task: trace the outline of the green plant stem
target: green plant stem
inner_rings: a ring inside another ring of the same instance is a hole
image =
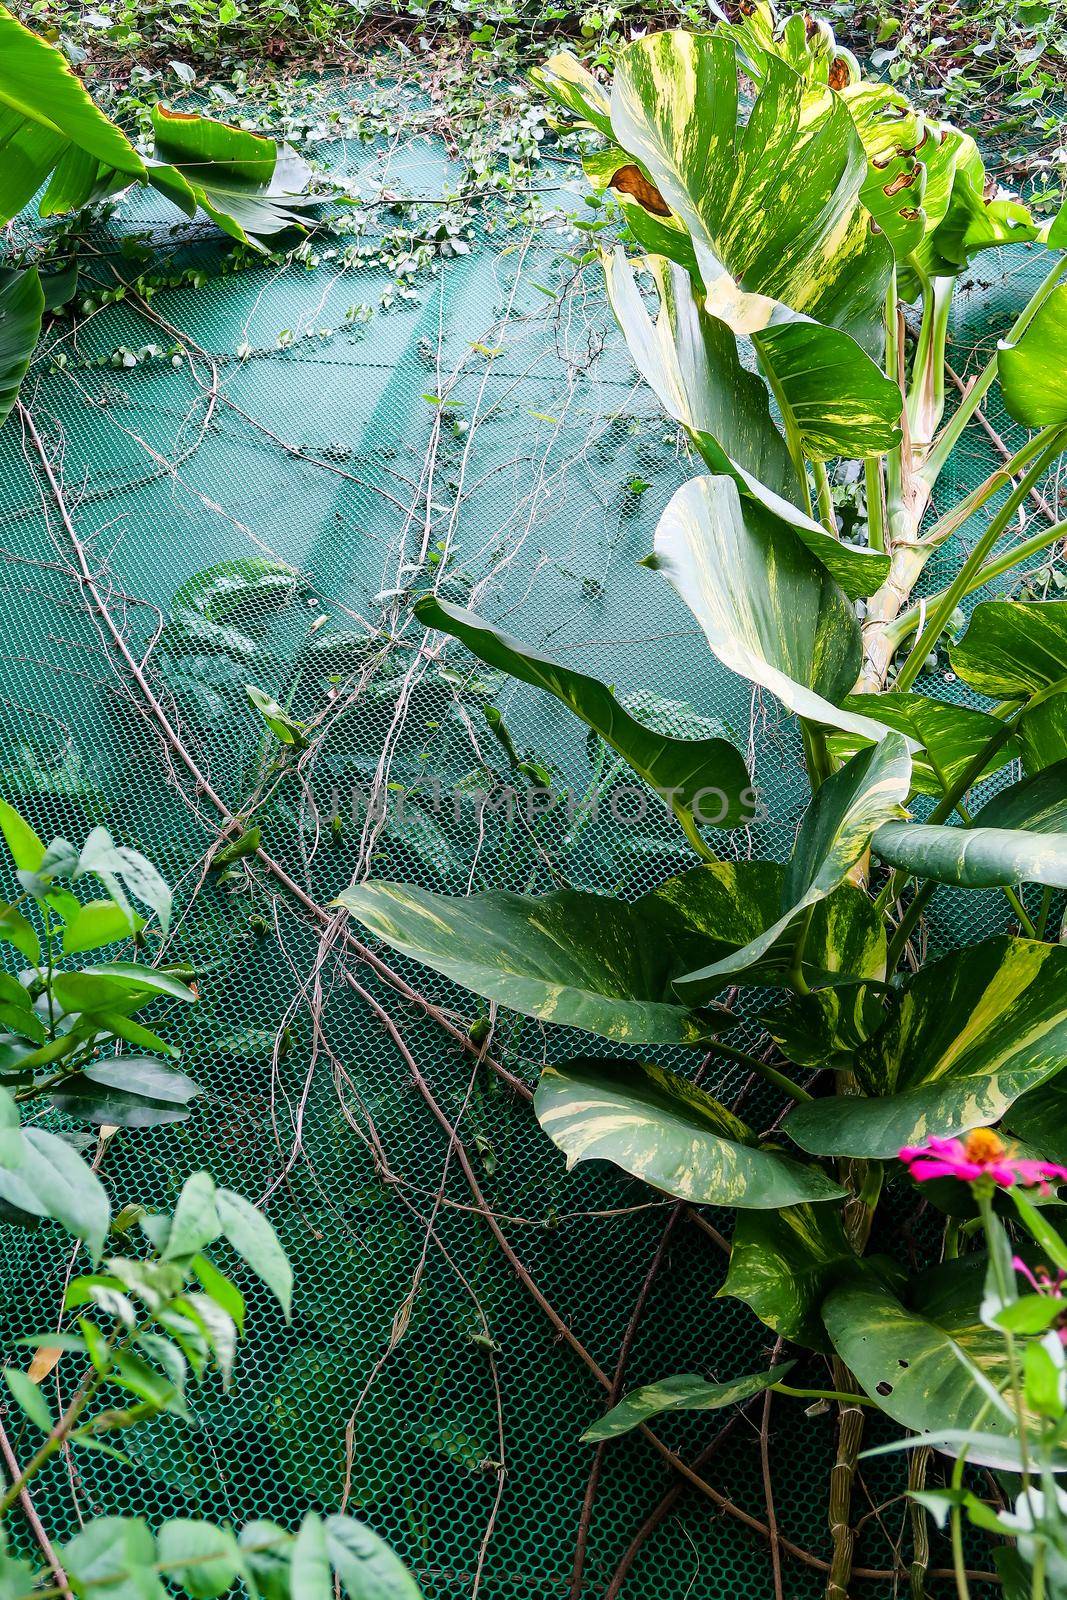
[[[877,1403],[863,1396],[843,1391],[793,1387],[782,1383],[777,1383],[771,1386],[774,1392],[796,1398],[844,1402],[850,1405],[856,1404],[878,1409]]]
[[[824,461],[816,460],[811,463],[816,486],[819,517],[827,531],[838,538],[839,532],[833,508],[831,490],[827,471]]]
[[[1019,1439],[1021,1478],[1024,1493],[1029,1490],[1031,1474],[1023,1397],[1023,1386],[1014,1334],[1010,1329],[1002,1329],[1007,1354],[1011,1393]],[[1001,1304],[1007,1304],[1013,1296],[1014,1285],[1004,1281],[1002,1258],[993,1243],[994,1232],[1000,1226],[993,1214],[992,1180],[984,1179],[970,1185],[977,1203],[988,1245],[988,1254]]]
[[[804,912],[798,933],[789,972],[789,983],[797,994],[806,995],[810,993],[810,988],[803,974],[803,957],[808,935],[815,909],[813,904]]]
[[[997,358],[995,353],[987,363],[939,436],[921,469],[921,475],[932,489],[968,424],[992,385],[997,372]],[[1005,335],[1005,342],[1012,343],[1020,337],[1036,312],[1056,287],[1067,265],[1067,257],[1059,256],[1040,285]]]
[[[813,1096],[805,1089],[790,1078],[755,1055],[735,1046],[730,1045],[720,1040],[715,1040],[712,1047],[715,1051],[751,1068],[767,1081],[798,1102],[812,1100]]]
[[[868,544],[871,549],[884,553],[885,549],[885,519],[884,492],[880,458],[867,458],[864,462],[865,491],[868,525]]]
[[[928,820],[931,825],[941,823],[955,810],[1001,746],[1012,736],[1032,700],[1026,702],[1004,721],[996,734],[992,736],[972,760],[955,784],[935,806]],[[934,880],[927,880],[919,889],[902,917],[890,943],[887,955],[887,973],[893,972],[926,904],[939,886]]]
[[[912,449],[926,455],[944,411],[945,352],[955,278],[935,277],[924,286],[922,320],[912,365],[912,377],[907,398],[907,412]]]
[[[830,757],[825,732],[801,717],[800,722],[805,761],[812,790],[816,791],[831,773]]]
[[[1067,540],[1067,520],[1055,524],[986,562],[969,577],[963,596],[968,596],[1013,568],[1061,540]],[[923,607],[914,606],[886,627],[895,651],[916,629],[923,613]],[[927,611],[941,602],[948,590],[943,589],[926,599],[925,606]]]
[[[1044,1538],[1039,1538],[1036,1542],[1031,1580],[1031,1600],[1044,1600],[1045,1594],[1045,1570],[1046,1546]]]
[[[1067,437],[1067,430],[1058,427],[1045,430],[1038,436],[1045,441],[1026,472],[991,521],[932,610],[930,617],[896,676],[894,687],[899,693],[910,688],[960,600],[967,591],[967,583],[981,567],[1018,509],[1055,455],[1059,454]]]
[[[79,1417],[106,1380],[102,1375],[94,1370],[77,1392],[68,1408],[62,1415],[15,1482],[10,1485],[0,1500],[0,1520],[9,1511],[32,1479],[63,1446]]]

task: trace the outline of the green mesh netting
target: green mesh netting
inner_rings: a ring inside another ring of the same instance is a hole
[[[683,732],[696,716],[720,723],[753,755],[769,818],[752,833],[723,836],[722,850],[785,855],[806,793],[793,729],[776,704],[714,663],[669,587],[639,566],[666,498],[691,470],[609,319],[596,274],[560,261],[584,236],[493,213],[470,254],[445,259],[365,322],[344,315],[396,286],[390,272],[333,257],[219,277],[216,240],[138,198],[95,235],[97,275],[124,270],[123,237],[146,228],[175,260],[200,262],[206,282],[156,295],[153,320],[127,299],[42,349],[24,391],[105,608],[193,762],[234,813],[258,796],[266,849],[320,905],[367,870],[454,892],[492,885],[544,890],[561,881],[634,896],[685,860],[684,842],[661,815],[507,817],[451,802],[450,789],[508,769],[480,707],[498,705],[517,744],[577,797],[613,776],[557,703],[504,681],[412,625],[393,592],[426,583],[427,555],[444,548],[444,592],[631,693]],[[486,1600],[568,1595],[592,1452],[577,1437],[603,1407],[603,1390],[535,1303],[478,1213],[457,1156],[372,1006],[344,982],[348,973],[388,1012],[446,1118],[457,1124],[485,1197],[533,1283],[609,1377],[671,1209],[607,1168],[569,1174],[524,1104],[340,945],[298,901],[253,865],[223,887],[204,872],[221,816],[160,727],[77,572],[70,538],[35,450],[14,415],[0,438],[4,628],[0,698],[0,786],[44,833],[80,838],[98,821],[161,864],[181,907],[165,955],[198,967],[201,1005],[180,1022],[185,1066],[208,1091],[184,1126],[115,1137],[100,1167],[115,1202],[165,1203],[198,1166],[268,1207],[297,1269],[293,1326],[249,1283],[252,1328],[229,1396],[209,1385],[194,1398],[195,1427],[159,1420],[128,1437],[132,1468],[88,1453],[52,1465],[37,1494],[58,1537],[101,1511],[296,1519],[304,1508],[349,1506],[392,1540],[434,1600],[480,1589]],[[690,1369],[723,1379],[763,1367],[773,1341],[742,1304],[715,1298],[725,1263],[714,1242],[685,1214],[676,1221],[631,1345],[628,1384]],[[628,1573],[627,1600],[772,1594],[767,1545],[738,1520],[683,1485]],[[232,618],[255,642],[251,660],[168,653],[165,627],[178,585],[210,564],[256,555],[279,557],[307,576],[305,589],[279,614]],[[824,1511],[835,1419],[775,1401],[769,1458],[780,1534],[821,1559],[829,1553]],[[676,1479],[639,1437],[607,1451],[592,1510],[583,1594],[603,1596],[627,1548]],[[47,1227],[33,1236],[4,1230],[1,1268],[7,1340],[54,1327],[73,1252]],[[899,1463],[864,1468],[857,1491],[858,1566],[886,1567],[892,1543],[910,1551]],[[1024,250],[972,289],[956,334],[960,370],[992,339],[1041,270]],[[313,759],[279,783],[240,686],[254,681],[326,729]],[[766,1519],[757,1408],[738,1421],[701,1470],[745,1514]],[[428,143],[384,151],[336,146],[331,163],[402,192],[437,193],[447,158]],[[500,1017],[493,1051],[531,1084],[540,1061],[589,1048],[588,1039]],[[997,895],[938,896],[931,938],[978,937],[1007,926]],[[765,1127],[780,1110],[764,1088],[716,1066],[707,1083]],[[693,1461],[724,1426],[724,1418],[667,1419],[661,1437]],[[938,503],[979,482],[997,456],[976,429]],[[177,338],[188,355],[127,370],[92,365],[97,356]],[[420,992],[469,1021],[478,1005],[434,976],[393,963]],[[405,809],[382,826],[351,810],[351,793],[378,785]],[[785,1556],[788,1600],[822,1594],[821,1572]],[[917,1263],[912,1201],[900,1199],[896,1220]],[[860,1594],[898,1593],[889,1576],[855,1582]],[[927,573],[936,588],[959,555],[947,549]],[[47,1384],[68,1392],[76,1376],[65,1358]],[[336,796],[344,822],[339,845],[328,828]],[[663,1059],[691,1072],[698,1058],[680,1051]],[[435,815],[431,778],[448,797]]]

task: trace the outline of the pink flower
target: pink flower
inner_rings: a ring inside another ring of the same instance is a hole
[[[962,1139],[930,1138],[924,1146],[907,1146],[900,1149],[899,1158],[908,1166],[911,1176],[920,1182],[950,1176],[966,1183],[989,1178],[997,1186],[1007,1188],[1015,1185],[1048,1187],[1050,1183],[1067,1182],[1067,1168],[1049,1162],[1015,1157],[996,1133],[987,1128],[977,1128]]]

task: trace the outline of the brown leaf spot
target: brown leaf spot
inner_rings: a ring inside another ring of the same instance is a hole
[[[840,91],[847,87],[850,81],[848,65],[844,58],[838,57],[833,60],[829,69],[828,82],[830,89]]]
[[[642,207],[651,214],[662,217],[671,216],[671,211],[656,186],[646,179],[637,166],[632,164],[623,167],[616,171],[610,181],[610,187],[637,200]]]
[[[917,172],[913,170],[909,173],[901,173],[887,185],[883,185],[883,191],[887,197],[891,197],[902,190],[911,186],[917,177]]]

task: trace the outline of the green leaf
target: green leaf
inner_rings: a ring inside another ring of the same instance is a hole
[[[189,1116],[189,1102],[202,1091],[186,1075],[149,1058],[119,1056],[92,1062],[80,1072],[63,1079],[61,1084],[49,1092],[49,1101],[59,1110],[76,1119],[94,1124],[128,1127],[151,1127],[186,1121]]]
[[[335,903],[344,906],[383,942],[478,994],[526,1015],[633,1043],[696,1043],[714,1032],[714,1019],[697,1017],[673,1001],[669,983],[680,968],[669,938],[683,933],[676,918],[650,894],[633,905],[601,895],[564,890],[535,898],[494,890],[460,898],[434,893],[409,885],[370,880],[344,891]]]
[[[38,937],[30,922],[14,906],[0,902],[0,940],[10,944],[32,964],[36,965],[42,960]]]
[[[741,977],[761,962],[786,939],[793,943],[808,911],[826,899],[839,886],[867,850],[873,833],[887,817],[899,815],[910,784],[910,758],[903,737],[888,731],[882,742],[859,753],[820,786],[804,817],[793,854],[782,881],[779,916],[745,945],[728,955],[675,979],[674,988],[683,1000],[698,1004],[721,987],[724,980]]]
[[[1015,343],[1000,342],[997,353],[998,374],[1006,409],[1015,420],[1030,428],[1061,425],[1067,421],[1067,284],[1062,284],[1053,290],[1039,307]]]
[[[687,429],[694,444],[713,473],[731,475],[741,495],[763,506],[785,537],[798,538],[853,599],[873,594],[888,572],[888,556],[841,542],[794,504],[802,490],[784,440],[772,420],[765,385],[741,365],[735,336],[724,323],[706,313],[694,293],[688,273],[664,258],[650,257],[645,262],[658,288],[660,306],[656,323],[652,321],[636,283],[632,265],[620,248],[603,260],[609,299],[636,365],[670,416]]]
[[[295,150],[257,134],[195,114],[175,111],[158,104],[151,111],[155,138],[154,159],[147,167],[147,180],[190,216],[199,205],[225,233],[242,242],[263,249],[261,241],[290,229],[303,230],[321,199],[307,194],[313,173]]]
[[[63,954],[69,955],[95,949],[127,939],[144,926],[143,918],[110,900],[96,900],[81,906],[64,928],[62,938]]]
[[[292,1600],[330,1600],[333,1590],[324,1523],[316,1512],[307,1512],[304,1517],[291,1550],[290,1581]]]
[[[1018,1097],[1060,1071],[1067,1048],[1067,948],[998,936],[929,964],[907,981],[886,1024],[856,1055],[855,1069],[866,1095],[834,1097],[797,1106],[786,1119],[786,1132],[810,1153],[891,1159],[902,1146],[923,1141],[932,1129],[945,1138],[999,1120]]]
[[[221,1227],[216,1205],[215,1182],[208,1172],[195,1172],[184,1183],[173,1215],[165,1249],[162,1254],[163,1260],[172,1261],[197,1254],[220,1236]]]
[[[0,6],[0,58],[3,62],[3,75],[0,81],[0,140],[4,149],[4,171],[0,183],[0,222],[7,222],[27,204],[71,145],[108,167],[119,169],[130,177],[144,176],[144,164],[124,134],[98,109],[60,51],[24,27],[5,6]]]
[[[327,1555],[334,1571],[351,1600],[422,1600],[422,1592],[414,1578],[388,1544],[370,1528],[348,1516],[333,1515],[326,1518],[325,1526]]]
[[[219,624],[236,620],[246,625],[253,618],[284,609],[298,596],[306,584],[297,570],[273,558],[247,557],[218,563],[198,572],[175,591],[171,601],[171,612],[177,621],[187,611]]]
[[[178,1304],[180,1310],[187,1311],[206,1339],[222,1378],[223,1388],[228,1390],[236,1352],[237,1332],[233,1320],[218,1302],[210,1296],[190,1291]]]
[[[198,997],[187,985],[167,971],[134,962],[115,961],[90,965],[82,969],[81,976],[113,979],[124,988],[155,994],[163,994],[186,1003],[196,1003]]]
[[[38,871],[45,856],[45,846],[33,829],[12,806],[0,799],[0,828],[17,869],[34,873]]]
[[[856,1266],[856,1256],[846,1240],[838,1207],[799,1205],[772,1211],[742,1211],[736,1218],[727,1277],[718,1294],[744,1301],[768,1327],[783,1338],[815,1350],[828,1349],[820,1308],[827,1292]]]
[[[535,1111],[541,1125],[567,1156],[569,1167],[588,1159],[606,1160],[659,1189],[688,1201],[760,1210],[841,1197],[843,1191],[817,1167],[805,1166],[773,1149],[760,1149],[753,1131],[690,1081],[651,1063],[580,1058],[544,1068],[534,1100]]]
[[[105,1189],[88,1165],[66,1141],[39,1128],[27,1127],[22,1134],[23,1160],[15,1171],[6,1166],[0,1169],[0,1199],[34,1216],[56,1220],[74,1237],[83,1239],[94,1262],[100,1257],[110,1219],[110,1206]]]
[[[230,1589],[241,1571],[242,1559],[233,1532],[204,1521],[185,1518],[174,1518],[163,1522],[157,1536],[157,1558],[168,1578],[194,1600],[216,1600]]]
[[[627,1395],[602,1418],[582,1434],[582,1443],[598,1443],[621,1436],[664,1412],[715,1410],[742,1402],[782,1381],[796,1363],[790,1360],[762,1373],[719,1383],[710,1382],[695,1374],[684,1374],[637,1388]]]
[[[760,93],[746,123],[738,118],[737,72],[731,41],[674,31],[649,34],[622,52],[610,97],[613,136],[651,175],[661,197],[691,234],[709,312],[751,339],[786,416],[808,457],[861,456],[886,450],[899,438],[900,396],[868,355],[881,355],[881,309],[894,257],[885,236],[873,233],[859,196],[866,174],[865,155],[846,107],[831,96],[818,111],[805,104],[804,83],[784,62],[768,61]]]
[[[1035,238],[1038,230],[1026,206],[1011,198],[986,198],[987,176],[975,139],[948,123],[934,126],[917,153],[927,169],[925,201],[929,222],[922,244],[914,251],[911,264],[928,277],[952,277],[963,271],[978,251],[1010,243],[1024,243]]]
[[[305,725],[293,719],[269,694],[253,685],[244,685],[249,704],[258,712],[269,729],[283,745],[291,745],[298,749],[306,747]]]
[[[770,514],[749,499],[742,505],[736,484],[729,477],[702,477],[687,482],[670,500],[656,530],[654,555],[645,563],[664,574],[696,618],[715,656],[734,672],[771,691],[795,713],[877,742],[885,736],[885,726],[868,717],[838,708],[859,677],[862,653],[860,630],[852,606],[821,564],[799,543],[784,541]]]
[[[837,1353],[859,1381],[861,1387],[895,1422],[918,1433],[973,1429],[981,1421],[982,1435],[967,1455],[973,1465],[1019,1466],[1013,1415],[989,1404],[987,1383],[1003,1388],[1010,1378],[1003,1334],[982,1324],[979,1314],[983,1261],[974,1258],[944,1263],[918,1281],[910,1308],[873,1277],[851,1281],[831,1290],[823,1306],[823,1318]]]
[[[1032,694],[1067,682],[1067,601],[984,601],[975,606],[966,633],[949,651],[952,669],[968,686],[993,699],[1028,699]]]
[[[142,1050],[152,1050],[174,1058],[180,1055],[179,1049],[168,1043],[149,1029],[120,1013],[104,1011],[98,1014],[84,1025],[108,1032]]]
[[[745,762],[734,746],[724,739],[681,739],[659,734],[630,715],[605,683],[561,664],[492,626],[473,613],[444,603],[428,593],[415,602],[418,621],[454,636],[485,663],[535,687],[550,692],[607,742],[645,782],[667,797],[675,812],[684,816],[688,831],[702,822],[727,828],[752,821],[757,800]]]
[[[86,1600],[104,1586],[113,1600],[165,1600],[165,1591],[154,1569],[156,1558],[155,1540],[142,1518],[102,1516],[91,1521],[72,1539],[60,1547],[61,1564],[71,1580],[75,1593]]]
[[[1004,1114],[1005,1127],[1041,1158],[1062,1165],[1067,1165],[1067,1080],[1060,1074],[1020,1096]]]
[[[1055,888],[1067,888],[1067,759],[1007,788],[985,804],[967,827],[890,823],[877,830],[871,848],[886,864],[923,878],[970,888],[987,888],[1034,881]]]
[[[250,1268],[264,1283],[279,1302],[288,1321],[290,1317],[293,1280],[292,1270],[272,1224],[258,1208],[239,1194],[224,1188],[219,1188],[216,1197],[219,1222],[227,1240]]]
[[[155,911],[164,934],[168,931],[172,902],[170,890],[159,872],[144,855],[130,847],[117,845],[105,828],[97,827],[89,834],[81,850],[78,863],[79,874],[89,872],[99,877],[114,900],[132,917],[120,884],[120,880],[134,897]]]
[[[42,1431],[46,1433],[50,1432],[54,1424],[52,1414],[39,1386],[31,1380],[27,1374],[19,1369],[4,1367],[3,1374],[5,1381],[15,1401],[30,1420]]]
[[[866,714],[907,736],[913,743],[912,789],[938,797],[950,790],[969,768],[977,755],[1002,729],[1001,719],[969,707],[940,701],[915,693],[886,692],[876,696],[856,694],[847,696],[842,703],[844,709]],[[991,756],[982,776],[989,776],[1011,761],[1018,753],[1014,740],[1008,740]],[[829,741],[832,754],[844,760],[862,744],[853,734],[833,733]]]
[[[568,50],[551,55],[545,63],[529,71],[530,80],[540,89],[599,132],[610,138],[612,133],[610,118],[610,102],[607,94],[589,70]]]
[[[27,371],[40,334],[44,299],[37,270],[0,268],[0,427],[15,404],[20,385]],[[0,40],[3,33],[5,17],[0,7]],[[4,125],[4,114],[0,108],[0,131]]]
[[[197,1255],[191,1265],[205,1292],[233,1321],[239,1334],[243,1333],[245,1310],[244,1298],[237,1286],[225,1275],[218,1270],[210,1259],[202,1255]]]
[[[290,1600],[289,1570],[293,1536],[273,1522],[263,1519],[257,1519],[245,1525],[238,1536],[238,1544],[242,1558],[251,1574],[262,1600]]]

